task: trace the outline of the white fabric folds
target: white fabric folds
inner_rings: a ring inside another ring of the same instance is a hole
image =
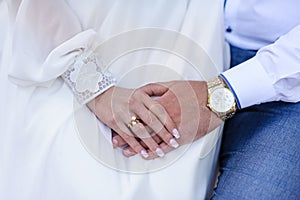
[[[10,20],[6,28],[8,32],[1,59],[1,68],[0,129],[0,199],[45,200],[84,200],[97,200],[101,199],[124,200],[206,199],[210,194],[215,179],[218,154],[222,128],[218,128],[190,145],[184,145],[162,158],[146,161],[138,156],[126,158],[122,155],[120,149],[114,149],[111,144],[111,130],[97,119],[89,109],[74,99],[74,93],[61,77],[65,79],[81,99],[83,104],[104,88],[96,87],[78,81],[81,77],[80,73],[71,73],[72,70],[84,70],[94,83],[105,80],[105,76],[113,76],[120,87],[135,88],[150,82],[176,80],[181,79],[204,80],[216,75],[223,70],[223,66],[228,64],[226,55],[223,31],[223,0],[133,0],[129,1],[113,0],[87,0],[83,1],[65,0],[25,0],[19,1],[7,0]],[[124,51],[128,47],[138,47],[142,41],[132,35],[128,39],[115,43],[115,38],[121,38],[124,34],[133,30],[142,30],[146,28],[164,30],[183,35],[185,39],[173,37],[171,42],[163,37],[154,38],[155,47],[162,42],[169,50],[152,47],[143,42],[143,49]],[[87,88],[90,92],[88,97],[81,94]],[[105,83],[108,88],[111,79]],[[90,73],[90,69],[97,72]]]

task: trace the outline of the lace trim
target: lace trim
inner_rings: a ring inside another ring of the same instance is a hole
[[[75,96],[79,103],[85,104],[108,89],[115,84],[116,81],[112,75],[108,72],[104,72],[104,70],[98,65],[96,57],[92,54],[88,56],[81,55],[76,57],[74,62],[64,74],[62,74],[62,77],[70,88],[71,88]]]

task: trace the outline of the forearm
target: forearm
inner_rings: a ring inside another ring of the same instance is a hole
[[[241,64],[223,73],[223,76],[231,86],[236,95],[236,96],[241,108],[247,107],[256,104],[266,102],[282,100],[288,102],[296,102],[300,101],[300,41],[299,37],[300,33],[300,26],[297,26],[288,33],[280,38],[274,43],[259,50],[256,56],[248,61]]]

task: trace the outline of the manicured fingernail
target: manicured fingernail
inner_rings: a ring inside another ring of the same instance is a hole
[[[126,156],[130,156],[134,155],[134,153],[127,149],[126,148],[123,152]]]
[[[177,148],[179,145],[175,139],[171,139],[169,142],[172,147]]]
[[[141,150],[140,154],[141,152],[141,154],[144,158],[148,158],[149,156],[149,155],[146,150]]]
[[[158,148],[157,147],[156,152],[159,157],[163,157],[165,155],[161,148]]]
[[[116,147],[118,146],[118,142],[114,137],[112,141],[113,142],[113,146]]]
[[[172,134],[173,132],[173,136],[177,139],[181,138],[180,137],[180,135],[177,129],[175,129],[177,128],[173,129]]]

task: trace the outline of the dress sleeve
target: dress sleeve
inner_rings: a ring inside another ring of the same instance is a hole
[[[231,87],[235,93],[241,109],[256,104],[266,102],[275,101],[296,102],[300,102],[300,25],[298,25],[285,35],[281,37],[274,43],[260,49],[255,57],[227,71],[222,74],[223,77]]]
[[[104,70],[104,67],[99,65],[93,53],[94,44],[97,38],[97,33],[94,29],[83,30],[81,22],[84,19],[79,19],[73,11],[67,1],[61,0],[23,0],[18,6],[14,24],[14,28],[12,42],[12,57],[9,72],[10,79],[17,84],[23,86],[42,86],[46,87],[50,86],[53,81],[59,77],[63,78],[73,91],[79,102],[84,104],[107,89],[114,84],[114,80],[112,76]]]

